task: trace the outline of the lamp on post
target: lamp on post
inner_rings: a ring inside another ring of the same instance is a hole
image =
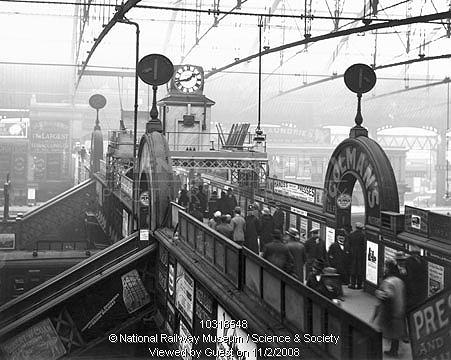
[[[363,120],[361,112],[361,102],[362,94],[366,93],[372,89],[376,83],[376,75],[373,69],[369,65],[358,63],[353,65],[352,65],[345,71],[344,78],[345,85],[353,92],[357,94],[357,113],[355,119],[355,126],[350,131],[350,137],[355,138],[362,136],[368,137],[368,130],[362,126]]]
[[[254,141],[255,145],[258,147],[265,141],[265,137],[260,127],[261,121],[261,104],[262,82],[262,61],[261,57],[262,47],[262,34],[263,20],[260,16],[258,25],[259,29],[259,40],[258,73],[258,122],[257,127],[255,132]]]
[[[95,94],[90,97],[89,102],[90,106],[96,110],[96,120],[94,129],[92,133],[91,140],[90,171],[92,175],[100,170],[100,160],[103,159],[103,137],[99,121],[99,110],[103,108],[106,104],[106,99],[103,95],[99,94]]]
[[[9,205],[10,193],[9,195],[11,181],[10,180],[10,175],[11,174],[7,173],[7,177],[6,181],[4,185],[4,217],[3,221],[7,221],[9,217]]]
[[[150,119],[146,124],[146,134],[142,137],[152,138],[157,134],[151,134],[154,132],[162,132],[162,126],[161,122],[158,118],[158,113],[156,101],[156,95],[158,86],[166,83],[173,77],[174,69],[172,62],[166,57],[160,54],[151,54],[144,57],[138,62],[136,70],[141,80],[147,84],[152,86],[153,92],[153,101],[152,108],[150,112]],[[151,203],[149,193],[151,189],[145,190],[139,195],[140,203],[138,206],[138,211],[135,211],[138,219],[140,235],[139,240],[148,241],[148,233],[151,223],[149,216]],[[135,169],[136,174],[133,183],[133,194],[137,194],[143,184],[140,183],[141,179],[137,178],[138,172],[141,166],[137,163]],[[158,168],[151,171],[157,173],[160,171]]]
[[[158,112],[156,102],[156,97],[158,86],[166,83],[173,77],[174,69],[172,62],[166,57],[160,54],[151,54],[142,58],[137,65],[137,72],[142,81],[152,86],[153,94],[153,98],[152,107],[150,111],[150,119],[146,125],[146,133],[150,133],[154,131],[162,132],[162,126],[161,122],[158,118]]]

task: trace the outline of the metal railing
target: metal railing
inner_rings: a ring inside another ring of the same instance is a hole
[[[217,151],[224,150],[247,151],[255,151],[266,152],[266,136],[264,136],[265,140],[261,142],[261,144],[256,146],[253,140],[255,135],[251,133],[247,133],[242,144],[231,144],[223,143],[217,133],[181,132],[164,132],[166,137],[171,151]]]
[[[104,274],[122,261],[129,259],[139,251],[137,244],[138,233],[133,233],[127,237],[77,264],[71,268],[66,270],[58,275],[30,290],[0,307],[0,338],[21,324],[29,320],[30,316],[36,316],[37,313],[41,314],[50,307],[55,305],[71,295],[71,291],[78,287],[88,286],[90,282],[100,280]],[[149,251],[153,251],[155,244],[149,246]]]
[[[175,244],[182,243],[204,259],[205,263],[209,264],[220,273],[238,289],[266,304],[268,308],[272,309],[271,313],[294,334],[309,334],[314,335],[333,334],[341,338],[336,344],[328,343],[310,344],[315,348],[336,359],[382,359],[382,335],[376,329],[297,280],[248,249],[237,244],[194,218],[184,211],[179,205],[172,203],[172,226],[178,225],[178,239]]]
[[[120,183],[120,189],[131,198],[132,198],[133,188],[133,180],[124,175],[120,175],[119,177]]]
[[[242,247],[236,244],[214,230],[207,227],[202,223],[181,210],[178,214],[179,233],[179,239],[188,246],[195,252],[202,257],[211,265],[236,286],[236,288],[240,288],[240,268],[239,263],[241,255],[241,251]]]

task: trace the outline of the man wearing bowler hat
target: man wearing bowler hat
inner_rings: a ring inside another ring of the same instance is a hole
[[[306,264],[306,277],[308,278],[312,270],[312,266],[315,259],[322,260],[325,264],[327,261],[327,253],[325,243],[320,237],[318,228],[310,230],[310,236],[303,246],[305,246]]]
[[[335,286],[332,285],[333,281],[331,278],[338,276],[340,276],[332,271],[328,271],[327,275],[324,274],[325,266],[323,259],[315,259],[312,264],[311,272],[308,277],[306,285],[316,291],[330,299],[337,299],[340,295]],[[330,267],[325,269],[331,269]]]

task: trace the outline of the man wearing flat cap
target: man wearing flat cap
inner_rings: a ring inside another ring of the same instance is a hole
[[[325,243],[320,237],[319,233],[319,229],[310,229],[310,236],[304,244],[305,248],[306,262],[306,278],[308,278],[312,270],[312,265],[315,259],[322,260],[325,264],[327,261],[327,253]]]
[[[304,275],[305,253],[305,249],[304,245],[300,242],[299,232],[296,228],[292,227],[285,232],[284,239],[289,250],[293,257],[294,261],[294,266],[293,273],[297,277],[299,281],[304,282]]]
[[[360,222],[355,223],[355,229],[349,236],[349,265],[350,283],[348,287],[351,289],[362,289],[363,285],[363,280],[365,269],[365,236],[363,231],[364,225]]]

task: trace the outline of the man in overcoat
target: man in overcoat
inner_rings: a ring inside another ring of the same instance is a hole
[[[358,221],[355,225],[355,229],[349,236],[349,263],[350,283],[348,287],[351,289],[362,289],[363,285],[363,281],[365,270],[365,242],[364,225]]]

